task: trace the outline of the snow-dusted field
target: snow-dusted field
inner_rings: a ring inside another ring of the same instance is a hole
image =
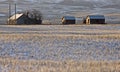
[[[86,71],[89,71],[89,67],[91,69],[89,66],[91,66],[91,63],[93,63],[93,67],[95,65],[99,67],[95,70],[99,72],[105,68],[107,68],[108,69],[104,70],[108,72],[113,71],[119,72],[120,70],[120,44],[120,27],[119,23],[118,25],[110,24],[112,25],[27,25],[1,25],[0,28],[0,69],[1,71],[8,70],[11,66],[16,68],[11,68],[19,70],[20,67],[21,71],[23,69],[25,65],[22,65],[18,63],[20,62],[24,64],[24,59],[27,63],[26,64],[26,68],[28,64],[30,63],[26,61],[30,61],[32,63],[31,61],[40,61],[38,64],[40,63],[40,66],[42,66],[44,72],[48,72],[47,69],[50,71],[50,69],[52,69],[51,71],[55,72],[61,68],[61,70],[63,66],[64,69],[64,66],[69,68],[66,70],[65,68],[64,72],[69,72],[67,70],[72,69],[69,71],[74,72],[72,71],[76,72],[80,70],[83,71],[79,68],[86,69],[83,67],[81,67],[80,62],[85,61],[87,61],[88,66]],[[34,62],[33,63],[32,67],[30,66],[27,68],[35,68],[28,72],[32,72],[37,68],[36,64],[34,67]],[[110,64],[113,62],[118,62],[114,64],[116,65],[115,66]],[[105,62],[105,63],[101,63],[103,61],[108,61],[108,63]],[[104,64],[102,69],[100,68],[102,65],[100,64]],[[68,60],[68,64],[64,63],[64,61],[67,62]],[[98,61],[98,65],[97,62],[91,62],[92,61]],[[70,68],[70,64],[74,69]],[[78,68],[74,68],[74,66],[78,66]],[[55,66],[61,67],[60,68],[56,68]],[[15,66],[14,64],[14,60],[12,59],[15,59]],[[107,67],[107,65],[106,64],[110,65],[109,67]],[[16,72],[16,70],[15,70],[11,72]],[[91,70],[91,72],[96,72],[92,70]],[[53,61],[51,62],[49,64],[49,61]],[[41,62],[43,62],[43,66],[41,63]],[[52,65],[50,68],[48,67],[51,65]],[[69,61],[73,61],[74,62],[69,62]],[[9,67],[8,65],[12,65]],[[106,66],[106,67],[104,65],[105,64]],[[112,67],[113,69],[110,68]],[[54,62],[55,60],[55,64]]]

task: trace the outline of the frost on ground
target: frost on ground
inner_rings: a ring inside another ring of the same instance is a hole
[[[12,57],[22,59],[29,59],[52,60],[64,60],[68,59],[77,60],[116,60],[120,59],[120,39],[102,38],[98,38],[97,36],[97,40],[94,36],[91,36],[95,38],[80,36],[54,36],[48,35],[50,36],[42,35],[44,36],[36,35],[32,35],[28,34],[20,35],[21,34],[15,35],[10,35],[6,34],[8,35],[0,35],[2,36],[0,40],[1,40],[0,45],[0,56],[8,57]]]
[[[18,26],[11,25],[9,26],[5,25],[1,25],[0,28],[0,55],[1,59],[0,62],[1,64],[0,65],[8,65],[7,63],[3,64],[4,62],[8,62],[10,66],[11,65],[9,61],[9,60],[13,62],[13,59],[19,60],[15,63],[16,65],[13,65],[12,64],[13,69],[15,69],[24,68],[25,65],[22,65],[22,68],[21,65],[22,64],[16,64],[18,62],[22,61],[22,63],[24,63],[24,59],[26,61],[34,60],[32,61],[39,61],[43,62],[52,61],[58,62],[58,67],[60,66],[60,68],[63,67],[64,69],[64,65],[69,65],[69,62],[69,61],[72,61],[76,64],[71,64],[71,62],[70,63],[72,66],[73,67],[77,64],[82,64],[79,62],[87,61],[85,62],[90,61],[90,62],[89,63],[93,63],[95,62],[91,62],[92,61],[98,61],[98,63],[96,62],[95,65],[101,65],[101,62],[108,61],[108,62],[111,61],[110,63],[111,65],[113,60],[113,62],[117,62],[116,66],[119,66],[114,68],[113,68],[113,72],[117,69],[118,72],[120,71],[119,69],[120,65],[119,60],[120,62],[120,25],[75,25],[39,25],[31,26],[33,25],[25,26],[27,25],[22,26],[16,25]],[[46,68],[51,69],[45,65],[44,67],[43,65],[43,70],[44,72],[48,72]],[[74,71],[77,72],[76,70],[80,70],[80,68],[81,65],[78,65],[78,69],[76,68],[75,70],[71,71],[72,72]],[[105,70],[103,68],[100,68],[95,70],[101,72],[101,70]],[[5,69],[6,66],[0,66],[3,71],[3,69],[8,70],[10,69]],[[56,71],[58,69],[53,66],[53,67],[52,71]],[[33,68],[37,68],[37,65],[34,66],[36,67],[28,67],[31,68],[34,72]],[[68,64],[60,64],[59,63],[64,63],[64,61],[67,63],[68,61]],[[111,71],[111,69],[109,67],[106,71]],[[71,66],[67,66],[68,68],[67,70],[71,69],[69,67]],[[88,64],[88,67],[92,64],[85,63]],[[51,65],[55,63],[52,62],[52,63],[50,62]],[[11,58],[7,60],[6,59],[6,58]],[[64,70],[66,71],[64,72],[69,72],[69,71]],[[82,68],[81,66],[82,70],[86,68]],[[29,65],[29,63],[26,64]],[[14,66],[16,67],[14,68],[13,66]],[[6,68],[10,68],[8,67],[6,67]],[[104,62],[103,65],[104,67]],[[112,65],[110,66],[113,67]],[[89,67],[88,70],[89,72]],[[95,71],[90,71],[93,72]]]

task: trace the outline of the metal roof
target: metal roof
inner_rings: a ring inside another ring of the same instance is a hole
[[[15,14],[8,19],[13,20],[15,20],[15,17],[17,19],[23,15],[23,13],[19,14]]]
[[[64,16],[63,18],[66,20],[75,20],[75,17],[73,16]]]
[[[89,15],[87,16],[91,18],[89,19],[105,19],[104,15]]]

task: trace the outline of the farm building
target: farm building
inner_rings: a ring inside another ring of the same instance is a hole
[[[16,14],[12,16],[8,19],[8,23],[11,24],[25,24],[26,19],[25,21],[26,17],[25,18],[24,14],[20,13],[22,14]]]
[[[76,22],[76,20],[74,16],[64,16],[62,19],[62,24],[75,24]]]
[[[86,24],[105,24],[105,19],[104,15],[88,15],[86,18]]]
[[[81,23],[86,24],[86,18],[83,18],[83,22]]]
[[[8,19],[8,24],[16,24],[20,25],[25,24],[41,24],[42,22],[42,20],[40,19],[34,18],[30,18],[26,15],[23,13],[19,13],[21,14],[16,14],[12,16]]]

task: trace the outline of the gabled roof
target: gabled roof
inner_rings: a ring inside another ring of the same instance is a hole
[[[13,20],[20,18],[23,14],[24,13],[22,13],[20,14],[15,14],[8,19]]]
[[[75,17],[73,16],[64,16],[63,18],[66,20],[75,20]]]
[[[89,19],[105,19],[104,15],[89,15],[87,16],[91,18]]]

